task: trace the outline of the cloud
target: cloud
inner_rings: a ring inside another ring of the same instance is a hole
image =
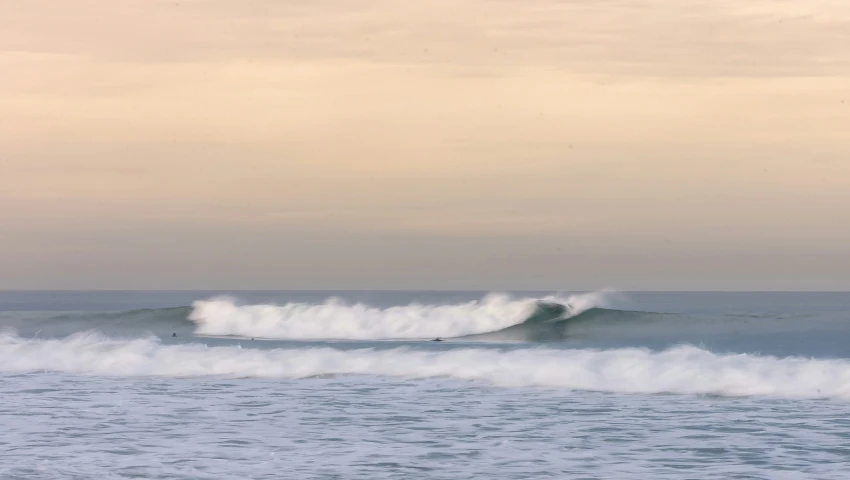
[[[297,2],[200,0],[188,1],[126,0],[119,2],[88,0],[66,5],[47,0],[5,3],[0,14],[0,43],[9,51],[77,55],[99,62],[136,63],[207,63],[240,61],[266,63],[364,62],[395,65],[432,65],[460,72],[477,70],[493,73],[512,67],[546,67],[584,74],[711,77],[748,76],[810,76],[847,74],[850,63],[844,47],[850,40],[850,17],[842,1],[826,0],[680,2],[670,0],[570,2],[531,0],[519,3],[495,0],[400,2],[370,0]]]

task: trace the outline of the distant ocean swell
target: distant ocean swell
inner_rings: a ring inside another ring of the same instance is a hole
[[[850,360],[819,360],[793,357],[783,358],[742,354],[720,355],[691,346],[682,346],[658,352],[636,348],[605,350],[536,348],[512,350],[469,348],[438,351],[407,348],[346,350],[330,348],[295,348],[268,350],[242,348],[238,346],[207,347],[201,344],[164,345],[157,339],[114,340],[97,333],[83,333],[52,340],[26,339],[7,333],[0,336],[0,371],[11,373],[52,372],[104,376],[233,377],[299,379],[320,376],[340,376],[361,375],[413,379],[444,378],[478,382],[503,387],[542,387],[625,393],[661,393],[730,396],[761,396],[785,398],[826,398],[850,400]]]

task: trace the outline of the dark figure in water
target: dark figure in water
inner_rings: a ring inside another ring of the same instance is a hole
[[[431,340],[437,342],[441,342],[444,340],[442,339],[438,337],[439,338],[435,338],[434,340]]]
[[[172,337],[176,337],[176,335],[177,337],[176,332],[172,334]]]

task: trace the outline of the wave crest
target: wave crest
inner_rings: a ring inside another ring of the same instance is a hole
[[[91,333],[53,340],[30,340],[8,334],[0,335],[0,372],[29,372],[48,371],[78,374],[118,376],[219,376],[298,379],[319,376],[365,375],[414,379],[445,378],[473,381],[504,387],[546,387],[622,393],[644,393],[702,394],[726,396],[763,396],[787,398],[830,398],[850,400],[850,361],[800,358],[782,358],[742,354],[719,355],[691,346],[682,346],[659,352],[636,348],[605,350],[546,349],[542,348],[510,350],[475,348],[441,350],[408,348],[343,350],[326,347],[265,350],[241,348],[237,346],[213,347],[198,344],[164,345],[155,339],[115,340]]]
[[[362,340],[450,338],[498,331],[524,322],[535,313],[540,300],[530,298],[514,299],[506,295],[491,294],[480,300],[451,305],[432,305],[414,304],[384,308],[378,308],[362,304],[347,304],[337,299],[331,299],[322,304],[288,303],[284,305],[239,305],[230,298],[217,298],[195,302],[189,319],[196,324],[195,334],[214,336],[234,336],[281,339],[351,339]],[[565,316],[574,316],[592,308],[604,306],[608,299],[607,291],[570,296],[566,298],[548,297],[541,300],[568,306]]]

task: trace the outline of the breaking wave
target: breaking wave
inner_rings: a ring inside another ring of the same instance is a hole
[[[611,293],[605,291],[570,296],[566,298],[548,297],[541,300],[529,298],[515,299],[505,295],[489,295],[480,300],[450,305],[430,305],[414,304],[384,308],[378,308],[359,303],[350,305],[334,298],[322,304],[290,303],[282,305],[239,305],[228,297],[195,302],[188,318],[196,324],[195,334],[213,336],[233,336],[284,339],[347,339],[366,340],[450,338],[495,332],[528,322],[539,323],[573,317],[592,309],[604,307],[610,299]]]
[[[682,346],[658,352],[635,348],[606,350],[541,348],[506,350],[487,348],[439,349],[414,349],[408,348],[343,350],[325,347],[264,350],[229,346],[209,347],[199,344],[164,345],[155,339],[114,340],[95,333],[81,333],[63,339],[43,340],[26,339],[10,334],[0,335],[0,371],[21,373],[54,372],[103,376],[234,377],[298,379],[320,376],[339,376],[362,375],[411,379],[445,378],[477,382],[502,387],[544,387],[606,392],[651,394],[662,393],[731,396],[762,396],[786,398],[827,398],[850,400],[850,360],[820,360],[797,357],[783,358],[742,354],[721,355],[690,346]]]

